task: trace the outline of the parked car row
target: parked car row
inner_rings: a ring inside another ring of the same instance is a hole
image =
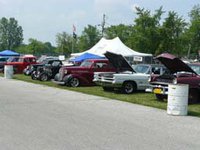
[[[192,64],[187,64],[182,61],[178,58],[168,53],[163,53],[155,58],[162,64],[139,64],[131,66],[122,55],[116,54],[110,52],[106,52],[105,55],[107,59],[90,59],[86,60],[79,65],[81,66],[64,66],[62,62],[56,58],[51,58],[44,60],[41,62],[36,62],[35,58],[31,56],[21,57],[18,58],[18,63],[14,62],[7,63],[14,66],[14,70],[17,74],[23,71],[25,75],[30,75],[33,80],[37,79],[43,81],[51,80],[55,83],[60,85],[64,85],[73,87],[84,86],[98,85],[102,87],[106,91],[110,91],[119,90],[126,94],[130,94],[136,91],[143,91],[150,92],[154,93],[158,100],[162,100],[167,99],[168,91],[168,84],[189,84],[189,103],[195,103],[200,102],[200,63]]]

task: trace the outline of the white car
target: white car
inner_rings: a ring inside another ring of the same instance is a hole
[[[141,73],[136,72],[126,60],[122,55],[115,54],[110,52],[106,52],[105,55],[109,60],[112,65],[117,69],[117,72],[113,73],[103,72],[95,72],[93,81],[98,85],[101,85],[103,89],[109,91],[107,90],[121,89],[123,93],[129,94],[135,92],[133,91],[142,90],[146,91],[145,90],[148,86],[149,88],[149,83],[148,81],[152,72],[153,69],[150,70],[149,67],[152,65],[143,65],[143,68],[146,68],[147,70]],[[163,72],[162,71],[164,70],[160,69],[159,74]],[[137,67],[141,68],[141,66],[134,66]],[[154,69],[156,68],[155,66]]]

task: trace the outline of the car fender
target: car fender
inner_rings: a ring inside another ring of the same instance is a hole
[[[70,80],[74,77],[78,78],[79,79],[81,83],[86,84],[91,84],[85,77],[75,74],[69,74],[71,75],[67,75],[67,82],[68,84]]]

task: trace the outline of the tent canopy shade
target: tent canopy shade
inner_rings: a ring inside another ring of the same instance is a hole
[[[70,55],[73,56],[77,56],[81,55],[85,53],[89,53],[94,54],[100,56],[104,56],[104,53],[106,53],[106,51],[113,52],[111,53],[121,54],[123,56],[152,56],[152,54],[141,53],[133,50],[126,46],[119,38],[120,37],[117,37],[113,39],[107,39],[103,38],[98,42],[91,48],[88,50],[81,53],[74,53]]]
[[[20,54],[11,50],[5,50],[0,52],[0,56],[19,56]]]
[[[102,59],[106,57],[99,56],[94,54],[89,53],[85,53],[69,61],[77,62],[81,62],[87,59]]]

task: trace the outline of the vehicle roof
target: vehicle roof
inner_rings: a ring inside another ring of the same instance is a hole
[[[24,56],[20,56],[20,58],[37,58],[33,55],[22,55]]]

